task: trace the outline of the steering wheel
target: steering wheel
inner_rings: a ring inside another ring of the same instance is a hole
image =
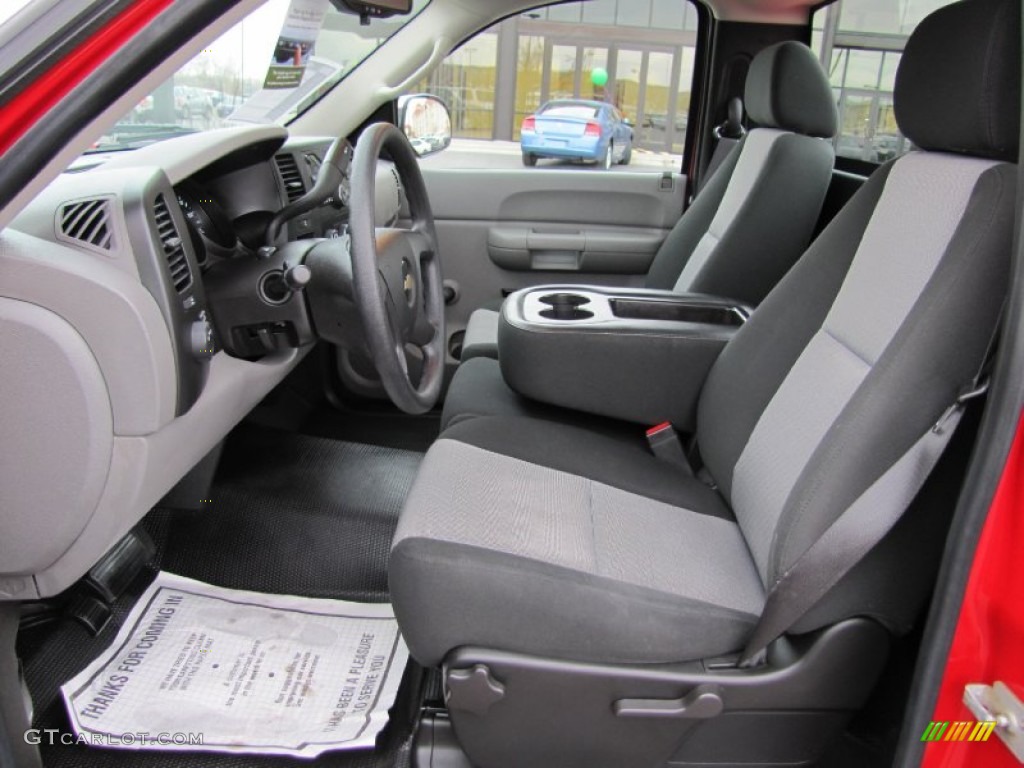
[[[443,284],[432,212],[416,154],[405,135],[391,123],[379,123],[369,126],[358,139],[353,159],[350,213],[351,254],[354,295],[369,350],[385,390],[398,407],[409,413],[423,413],[434,407],[440,392],[444,367],[444,311]],[[379,159],[384,149],[393,162],[410,208],[411,227],[378,227],[378,191],[376,187]],[[409,349],[423,360],[418,384],[410,375],[407,353]]]
[[[363,130],[352,157],[349,211],[350,236],[319,240],[299,240],[276,246],[278,236],[287,220],[337,199],[337,190],[345,175],[351,149],[344,139],[337,140],[325,156],[316,184],[306,195],[278,212],[267,226],[266,242],[251,270],[260,281],[271,274],[280,276],[277,295],[266,300],[287,310],[290,296],[304,287],[310,317],[298,325],[315,326],[315,336],[343,348],[368,354],[390,399],[404,411],[418,415],[432,409],[439,396],[444,372],[445,342],[443,283],[432,212],[416,154],[405,135],[391,123],[377,123]],[[398,227],[403,189],[411,224],[407,227]],[[379,163],[383,153],[395,168]],[[301,276],[295,270],[300,264],[308,268]],[[295,329],[300,337],[306,338],[301,328]]]
[[[404,134],[388,122],[366,127],[357,143],[352,163],[350,210],[350,238],[326,239],[312,246],[302,246],[303,241],[285,246],[309,266],[313,277],[306,292],[317,336],[337,345],[369,354],[390,399],[402,410],[415,414],[429,411],[439,398],[444,368],[444,307],[442,274],[433,219],[416,154]],[[411,224],[406,228],[381,218],[397,218],[401,196],[397,186],[404,188]],[[385,152],[397,172],[398,182],[378,161]]]

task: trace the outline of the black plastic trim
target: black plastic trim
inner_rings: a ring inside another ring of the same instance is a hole
[[[31,727],[28,716],[15,644],[19,622],[20,603],[14,602],[0,603],[0,768],[42,768],[38,748],[27,743],[24,737],[27,729]]]
[[[198,356],[192,347],[190,333],[193,324],[206,319],[207,304],[194,245],[189,235],[186,221],[166,176],[160,171],[123,202],[125,215],[141,280],[160,308],[168,327],[174,351],[177,377],[177,399],[175,415],[179,416],[188,411],[201,394],[208,372],[208,356]],[[182,240],[181,249],[190,277],[190,282],[179,290],[175,286],[173,277],[168,270],[167,253],[160,237],[155,215],[156,200],[162,197],[177,236]]]
[[[707,5],[700,0],[688,0],[697,11],[698,19],[697,39],[694,56],[694,70],[682,162],[680,171],[686,175],[686,199],[695,191],[697,178],[697,159],[700,155],[700,147],[708,144],[704,136],[710,136],[713,129],[713,122],[709,119],[701,120],[701,114],[712,114],[711,103],[711,61],[714,54],[714,38],[717,28],[717,23]]]
[[[233,7],[239,0],[197,0],[190,3],[174,3],[121,49],[116,56],[112,56],[76,87],[38,123],[0,158],[0,208],[7,206],[49,160],[56,151],[72,140],[82,127],[98,117],[111,103],[136,84],[159,63],[168,58],[200,29],[206,27]],[[80,42],[82,38],[80,32],[73,40]]]
[[[859,176],[870,176],[883,163],[876,163],[864,160],[836,155],[835,170]]]
[[[769,648],[767,664],[753,669],[737,669],[732,658],[669,664],[596,664],[547,659],[476,647],[456,648],[445,661],[446,700],[455,736],[472,763],[497,768],[543,764],[571,768],[619,768],[625,765],[811,765],[870,693],[888,655],[889,633],[869,619],[853,618],[807,636],[777,639]],[[687,709],[703,697],[706,705]]]

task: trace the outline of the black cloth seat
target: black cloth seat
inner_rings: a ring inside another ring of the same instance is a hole
[[[661,462],[625,438],[521,416],[468,419],[447,428],[424,460],[401,515],[389,564],[390,587],[397,617],[412,654],[424,664],[437,664],[459,646],[473,645],[566,660],[649,663],[699,659],[742,649],[771,590],[835,521],[929,431],[981,367],[1009,284],[1016,188],[1020,98],[1020,4],[1012,0],[969,0],[942,8],[924,20],[906,45],[896,80],[895,113],[904,134],[921,149],[879,168],[722,351],[706,382],[699,402],[697,437],[710,487]],[[789,629],[798,634],[866,615],[895,631],[904,627],[929,584],[911,535],[830,590]]]
[[[442,429],[479,416],[525,417],[574,426],[582,426],[593,432],[642,442],[644,428],[636,424],[605,418],[544,403],[518,394],[505,382],[498,359],[479,357],[462,363],[451,383],[443,407],[441,422]]]

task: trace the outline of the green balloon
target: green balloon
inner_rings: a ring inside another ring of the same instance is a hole
[[[602,87],[606,85],[608,81],[608,72],[603,68],[594,68],[591,74],[591,81],[594,86],[598,87]]]

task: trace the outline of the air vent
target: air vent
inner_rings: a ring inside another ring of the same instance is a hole
[[[111,218],[111,206],[109,197],[72,202],[62,206],[58,215],[58,225],[61,238],[90,246],[109,252],[113,246],[113,232]]]
[[[305,194],[305,185],[297,163],[293,155],[288,153],[277,154],[275,159],[282,181],[284,185],[289,203],[293,203]]]
[[[176,292],[181,294],[191,286],[192,276],[181,238],[175,225],[163,195],[158,195],[155,202],[154,211],[158,235],[169,269],[171,279]]]

